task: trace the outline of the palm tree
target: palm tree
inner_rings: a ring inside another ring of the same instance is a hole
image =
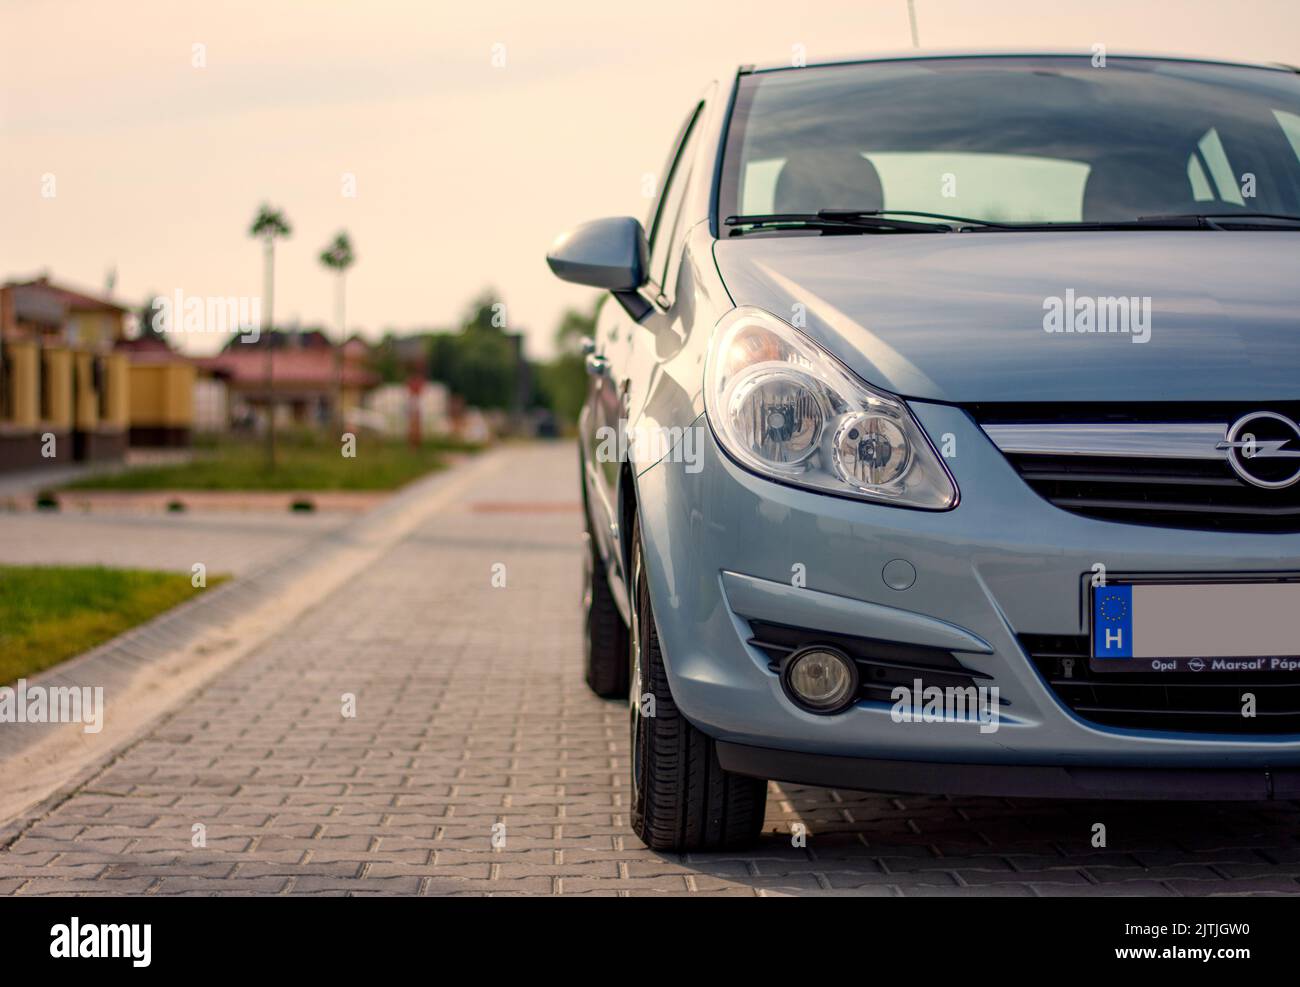
[[[321,264],[337,274],[336,289],[336,313],[339,337],[334,356],[335,384],[334,423],[337,429],[343,425],[343,376],[342,349],[346,341],[345,300],[345,279],[347,271],[356,260],[347,231],[340,231],[318,256]]]
[[[267,407],[267,446],[268,468],[273,470],[276,464],[275,413],[273,394],[273,352],[274,242],[277,237],[288,237],[292,231],[288,221],[282,211],[263,203],[249,229],[249,236],[263,239],[264,249],[264,304],[260,340],[265,349],[265,383]]]

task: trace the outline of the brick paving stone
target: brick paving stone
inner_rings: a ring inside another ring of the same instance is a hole
[[[722,896],[1113,895],[1300,894],[1300,810],[1295,803],[1178,805],[887,795],[772,784],[763,838],[751,849],[721,854],[660,854],[647,851],[629,831],[624,704],[596,699],[582,684],[578,605],[581,553],[571,445],[541,444],[491,453],[502,462],[459,501],[430,516],[375,563],[182,704],[0,851],[0,894],[153,894]],[[292,519],[225,532],[219,517],[182,529],[169,519],[90,521],[66,529],[118,541],[162,523],[191,538],[221,539],[227,555],[263,559],[296,540]],[[1092,847],[1092,825],[1106,823],[1108,846]],[[493,564],[506,565],[506,588],[492,587]],[[790,842],[794,822],[808,829],[805,847]],[[193,825],[206,827],[206,846],[191,845]],[[344,694],[355,696],[356,717],[343,716]],[[152,534],[139,543],[151,552],[166,543]]]

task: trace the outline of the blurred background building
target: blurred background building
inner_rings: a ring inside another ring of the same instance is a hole
[[[127,451],[130,422],[130,376],[128,355],[114,348],[125,338],[126,308],[112,301],[57,285],[44,276],[34,280],[9,282],[0,287],[0,471],[35,467],[52,459],[62,462],[122,459]]]
[[[369,368],[369,347],[358,338],[347,340],[340,352],[321,331],[291,329],[265,332],[255,339],[251,336],[233,336],[219,354],[194,360],[201,376],[201,416],[205,429],[229,427],[261,430],[271,414],[277,426],[321,426],[335,420],[336,411],[344,421],[352,410],[361,408],[366,394],[380,384],[380,376]],[[219,420],[224,410],[225,424]]]

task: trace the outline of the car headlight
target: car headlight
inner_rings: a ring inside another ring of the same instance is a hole
[[[763,476],[830,493],[922,509],[941,510],[955,506],[958,490],[924,432],[902,401],[867,385],[798,330],[764,310],[744,306],[728,312],[715,327],[706,369],[705,398],[707,414],[722,447],[741,464]]]

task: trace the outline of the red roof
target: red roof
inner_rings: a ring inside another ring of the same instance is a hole
[[[114,347],[115,351],[127,353],[131,363],[138,365],[158,365],[190,362],[184,355],[174,350],[165,340],[150,336],[145,336],[117,341]]]
[[[73,311],[104,311],[124,313],[130,309],[108,299],[61,287],[50,282],[47,278],[42,277],[26,282],[10,282],[4,287],[39,289],[57,297]]]
[[[290,348],[272,350],[272,380],[276,387],[294,385],[324,388],[334,387],[336,374],[333,349],[313,348],[298,349]],[[200,358],[195,361],[200,367],[229,377],[231,383],[255,388],[264,384],[266,375],[266,350],[262,347],[244,352],[232,349],[211,357]],[[379,384],[379,376],[354,362],[345,359],[342,371],[343,383],[348,386],[370,387]]]

